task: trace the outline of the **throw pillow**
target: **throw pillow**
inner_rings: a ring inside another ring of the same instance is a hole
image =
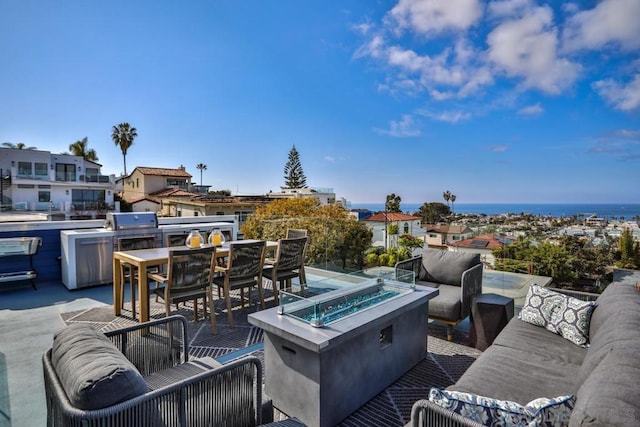
[[[51,358],[53,366],[67,396],[74,407],[86,410],[94,410],[108,407],[143,394],[149,390],[143,378],[137,370],[101,331],[89,324],[73,324],[54,334]]]
[[[553,398],[541,398],[533,400],[524,406],[512,401],[505,401],[463,392],[441,390],[437,388],[432,388],[429,395],[430,401],[446,409],[486,426],[552,426],[567,425],[573,408],[575,404],[575,395],[570,395]]]
[[[589,337],[589,327],[592,313],[597,303],[590,301],[584,301],[548,289],[535,284],[529,288],[524,305],[519,315],[520,320],[543,327],[582,347],[586,347]]]

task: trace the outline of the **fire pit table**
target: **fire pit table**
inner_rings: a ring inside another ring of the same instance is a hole
[[[428,322],[428,301],[438,295],[439,290],[415,285],[413,272],[402,272],[403,277],[395,277],[393,270],[370,269],[361,272],[346,274],[335,274],[323,280],[309,281],[306,287],[280,291],[280,306],[248,315],[249,322],[264,330],[265,391],[277,409],[287,415],[296,417],[309,426],[333,426],[383,390],[414,366],[425,356]]]

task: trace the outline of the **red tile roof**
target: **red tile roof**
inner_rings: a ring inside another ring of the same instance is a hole
[[[166,176],[179,177],[190,178],[193,176],[188,173],[183,169],[178,168],[176,169],[165,168],[143,167],[136,167],[134,171],[136,170],[140,171],[144,175],[149,175]]]
[[[381,212],[377,213],[363,219],[363,221],[373,221],[377,222],[394,221],[410,221],[419,220],[422,218],[418,216],[409,215],[401,213]]]
[[[468,226],[464,225],[437,224],[429,224],[424,227],[427,232],[434,232],[444,234],[459,234],[468,233],[472,231]]]
[[[484,234],[468,239],[463,240],[458,242],[450,243],[449,242],[449,246],[491,250],[506,245],[505,241],[510,241],[514,239],[502,237],[494,234]]]

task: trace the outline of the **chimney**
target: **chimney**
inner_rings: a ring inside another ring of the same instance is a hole
[[[177,168],[182,171],[186,171],[185,167],[182,165],[181,165]]]

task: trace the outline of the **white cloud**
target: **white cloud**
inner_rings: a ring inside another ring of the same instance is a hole
[[[623,50],[631,50],[640,48],[640,26],[638,22],[640,18],[640,0],[604,0],[592,9],[577,13],[568,20],[563,35],[564,47],[569,50],[588,49],[596,49],[601,48],[610,43],[617,43]]]
[[[498,1],[493,1],[488,4],[487,12],[490,17],[497,18],[503,18],[508,17],[521,16],[527,12],[528,10],[532,8],[532,4],[531,0],[502,0]]]
[[[418,113],[433,120],[451,123],[454,124],[459,122],[470,118],[471,114],[466,112],[458,111],[447,111],[436,113],[424,110],[418,111]]]
[[[631,160],[640,159],[640,130],[621,129],[610,133],[597,137],[592,146],[588,151],[594,153],[610,155],[616,156],[622,160]]]
[[[520,77],[524,79],[523,88],[536,88],[551,94],[557,94],[570,85],[577,79],[580,66],[566,59],[558,57],[557,52],[558,39],[557,32],[552,25],[552,10],[548,7],[539,7],[529,11],[525,16],[519,19],[510,20],[500,24],[489,34],[487,40],[489,47],[488,56],[491,61],[508,75],[512,77]]]
[[[419,136],[421,133],[414,121],[412,116],[408,114],[405,114],[400,121],[390,121],[389,125],[389,129],[373,128],[378,133],[395,137],[410,137]]]
[[[422,35],[432,35],[447,31],[454,31],[467,29],[475,23],[482,15],[482,8],[479,0],[400,0],[396,6],[390,11],[390,17],[396,21],[400,30],[408,28]]]
[[[506,145],[495,145],[497,146],[492,146],[490,149],[490,151],[495,152],[504,152],[508,150],[508,146]]]
[[[536,104],[527,106],[523,108],[518,111],[518,114],[523,115],[530,116],[543,114],[544,110],[539,103]]]
[[[330,163],[336,163],[336,159],[332,156],[328,155],[324,157],[325,160]]]
[[[618,110],[627,111],[635,110],[640,107],[640,73],[636,73],[631,80],[627,84],[621,83],[612,79],[606,79],[594,82],[591,87],[611,105]]]

